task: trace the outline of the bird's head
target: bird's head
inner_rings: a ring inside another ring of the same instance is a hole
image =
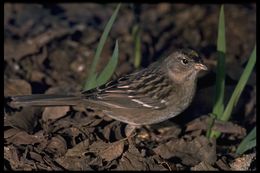
[[[193,50],[189,49],[182,49],[184,50],[180,50],[173,53],[164,60],[164,69],[165,67],[170,78],[171,79],[176,83],[183,83],[187,81],[195,80],[197,78],[198,72],[202,71],[203,70],[207,70],[207,68],[203,63],[201,58],[198,54],[198,53]]]

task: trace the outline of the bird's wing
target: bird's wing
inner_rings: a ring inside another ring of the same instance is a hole
[[[167,102],[166,98],[172,90],[172,85],[169,83],[170,81],[162,72],[157,69],[147,69],[123,77],[115,81],[113,81],[99,88],[82,93],[89,99],[99,102],[99,103],[110,107],[119,108],[135,108],[156,109],[161,109],[167,106]]]

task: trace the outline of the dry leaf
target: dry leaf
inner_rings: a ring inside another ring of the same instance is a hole
[[[70,109],[70,107],[68,106],[58,106],[56,107],[47,107],[45,108],[43,113],[42,118],[44,122],[48,122],[50,120],[54,120],[62,117],[66,115],[66,114]]]
[[[122,140],[109,144],[109,147],[102,151],[100,153],[101,158],[102,158],[108,161],[111,161],[118,158],[118,157],[122,155],[124,147],[124,140]]]
[[[5,80],[4,85],[4,94],[5,96],[22,95],[31,94],[31,85],[27,82],[25,80],[17,79],[7,79],[9,80]]]

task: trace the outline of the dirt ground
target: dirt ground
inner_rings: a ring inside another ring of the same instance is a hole
[[[228,123],[216,122],[214,128],[223,132],[218,140],[210,139],[205,137],[209,117],[213,104],[216,63],[216,49],[218,20],[220,5],[200,4],[196,5],[159,3],[160,4],[137,4],[123,3],[101,55],[101,62],[98,66],[98,72],[105,66],[112,54],[116,39],[119,41],[119,63],[116,71],[117,77],[137,70],[134,66],[134,44],[132,31],[134,26],[138,25],[141,30],[141,45],[142,59],[140,69],[144,68],[161,57],[166,56],[176,49],[189,47],[198,50],[209,70],[200,76],[196,95],[190,107],[178,116],[162,123],[138,129],[133,136],[126,138],[126,124],[111,119],[99,112],[91,109],[85,109],[79,106],[69,107],[28,107],[20,109],[10,107],[7,96],[42,93],[79,93],[87,76],[96,50],[97,44],[105,26],[117,4],[74,3],[50,4],[14,4],[4,3],[4,94],[6,98],[4,108],[4,170],[11,170],[256,170],[256,148],[251,149],[241,156],[235,154],[235,150],[241,141],[256,124],[256,75],[254,70]],[[256,42],[256,4],[233,5],[224,5],[225,13],[227,50],[226,63],[226,91],[225,98],[227,102],[236,85]]]

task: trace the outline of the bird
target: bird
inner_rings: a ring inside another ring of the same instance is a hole
[[[25,106],[73,106],[81,104],[87,107],[100,110],[106,115],[113,119],[135,126],[156,124],[162,122],[178,115],[186,109],[191,103],[195,94],[197,83],[198,75],[200,71],[208,70],[206,66],[197,52],[191,49],[180,49],[175,51],[165,58],[157,61],[151,64],[147,67],[136,72],[131,73],[93,89],[81,92],[80,94],[66,94],[62,95],[52,94],[38,94],[18,96],[11,96],[11,101],[12,105],[24,107]]]

